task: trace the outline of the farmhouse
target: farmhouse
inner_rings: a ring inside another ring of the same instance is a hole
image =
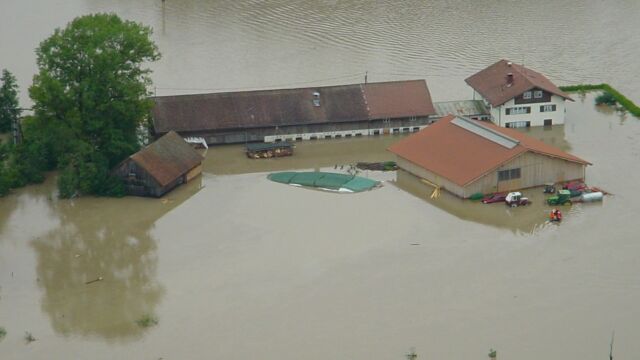
[[[260,142],[346,137],[418,131],[434,120],[435,112],[425,80],[400,81],[305,88],[251,91],[155,97],[152,115],[155,134],[159,136],[173,130],[186,137],[202,137],[209,144]]]
[[[496,63],[464,80],[474,89],[473,98],[485,101],[490,108],[492,122],[501,127],[511,127],[547,126],[565,123],[565,100],[573,100],[543,75],[537,72],[506,60],[501,60]]]
[[[501,128],[490,123],[449,115],[423,130],[392,145],[389,150],[397,155],[397,163],[398,167],[462,198],[467,198],[476,193],[491,193],[540,186],[546,183],[584,179],[586,166],[590,163],[557,148],[525,135],[517,130]]]
[[[126,190],[129,195],[159,197],[181,184],[189,181],[201,173],[203,157],[176,133],[171,131],[156,141],[123,161],[112,172],[124,181]]]

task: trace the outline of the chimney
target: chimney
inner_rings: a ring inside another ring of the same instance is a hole
[[[512,62],[510,61],[508,61],[507,64],[508,67],[511,67],[512,66]]]
[[[313,104],[315,107],[319,107],[320,105],[320,93],[316,91],[316,92],[313,93]]]
[[[514,81],[513,74],[514,73],[509,72],[506,77],[507,87],[508,87],[512,86]]]

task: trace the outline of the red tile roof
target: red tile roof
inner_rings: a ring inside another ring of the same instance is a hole
[[[392,145],[388,150],[405,159],[461,186],[465,186],[499,167],[508,161],[528,151],[586,165],[590,163],[543,142],[525,135],[513,129],[501,128],[490,123],[467,119],[459,118],[449,115],[419,132]],[[484,136],[452,123],[456,118],[481,132],[487,132],[490,136]],[[490,140],[496,134],[495,139],[514,143],[511,148]]]
[[[174,132],[170,131],[159,139],[136,153],[130,156],[131,160],[135,161],[138,165],[147,171],[161,186],[165,186],[195,167],[202,163],[203,157],[185,141],[181,136]]]
[[[541,89],[569,100],[572,100],[569,95],[563,92],[547,78],[543,75],[535,71],[503,59],[484,69],[466,79],[467,84],[484,97],[493,107],[498,106],[503,104],[509,100],[525,92],[535,88]],[[514,76],[510,86],[508,85],[507,76],[510,73]]]
[[[425,80],[404,81],[290,89],[268,90],[154,97],[155,105],[152,111],[154,128],[157,133],[163,133],[171,130],[178,131],[198,131],[279,126],[336,122],[365,121],[373,119],[434,115],[435,111]],[[320,106],[313,106],[313,96],[316,91],[320,94]]]

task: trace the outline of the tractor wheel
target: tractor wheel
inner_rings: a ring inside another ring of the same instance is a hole
[[[519,205],[516,203],[512,203],[511,202],[510,207],[515,208]]]

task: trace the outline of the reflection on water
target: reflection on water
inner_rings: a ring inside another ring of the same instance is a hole
[[[388,146],[407,135],[397,134],[396,135],[368,136],[348,139],[314,140],[296,142],[293,156],[267,159],[248,159],[244,152],[244,145],[226,145],[213,147],[208,150],[207,157],[204,162],[204,171],[216,174],[236,174],[277,171],[301,169],[311,169],[328,168],[361,162],[375,162],[393,160],[395,156],[386,150]]]
[[[165,291],[155,278],[157,263],[157,245],[151,234],[155,221],[196,193],[201,188],[201,176],[191,182],[179,188],[171,194],[171,198],[157,199],[130,198],[122,199],[103,199],[85,198],[71,201],[63,200],[50,202],[52,209],[60,218],[60,225],[32,242],[37,258],[38,285],[43,290],[42,309],[50,317],[53,329],[58,333],[66,335],[96,336],[111,341],[121,341],[139,338],[144,330],[134,322],[145,315],[154,315],[155,309]],[[99,278],[104,280],[91,282]]]
[[[249,159],[244,154],[244,145],[224,145],[209,149],[204,168],[206,171],[218,174],[235,174],[303,169],[320,169],[330,172],[333,166],[338,165],[338,173],[343,164],[354,164],[361,161],[368,162],[394,160],[395,156],[385,149],[406,135],[387,135],[337,140],[321,140],[297,142],[293,156],[269,159]],[[497,205],[489,206],[462,200],[446,192],[442,197],[436,200],[429,199],[428,192],[424,184],[420,183],[417,178],[399,170],[396,185],[399,187],[462,219],[528,233],[546,225],[547,213],[549,209],[545,204],[545,198],[539,189],[525,190],[524,194],[531,199],[532,205],[524,208],[512,209]],[[565,136],[565,125],[559,125],[550,127],[535,127],[516,130],[566,151],[571,151],[571,147]]]
[[[566,139],[565,129],[565,125],[553,125],[555,126],[547,127],[544,126],[524,128],[515,129],[527,135],[559,148],[564,151],[571,152],[572,148],[570,144]]]
[[[549,207],[544,203],[545,199],[540,188],[534,188],[523,191],[524,196],[529,197],[531,205],[515,208],[507,207],[504,203],[484,204],[478,201],[464,200],[453,195],[445,190],[438,199],[430,199],[432,188],[420,182],[419,178],[407,172],[400,170],[397,174],[396,185],[403,190],[423,199],[432,205],[443,210],[460,219],[511,230],[516,233],[533,233],[549,225],[548,218]]]

